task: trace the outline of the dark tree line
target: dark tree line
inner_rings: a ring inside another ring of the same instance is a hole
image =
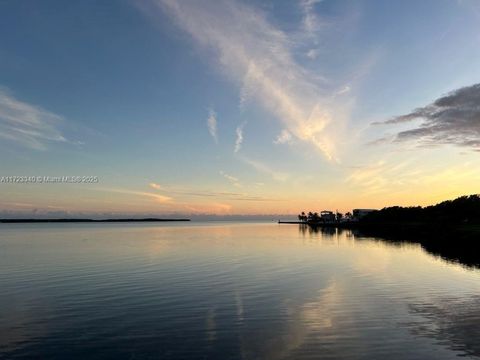
[[[369,214],[362,218],[361,222],[376,223],[416,222],[433,222],[437,223],[441,222],[456,223],[468,222],[471,223],[480,223],[480,195],[461,196],[454,200],[448,200],[435,205],[424,207],[401,207],[397,206],[391,207],[387,207]]]

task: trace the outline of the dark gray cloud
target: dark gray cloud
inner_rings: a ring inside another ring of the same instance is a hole
[[[410,113],[393,118],[376,124],[392,125],[410,122],[416,120],[421,120],[420,124],[413,128],[396,133],[393,138],[394,142],[414,141],[420,146],[434,146],[448,144],[459,146],[472,148],[473,150],[480,151],[480,84],[476,84],[471,86],[460,88],[436,100],[431,104],[416,109]]]

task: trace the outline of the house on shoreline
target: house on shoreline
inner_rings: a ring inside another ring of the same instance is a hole
[[[351,214],[349,211],[345,215],[341,213],[328,210],[324,210],[319,213],[315,212],[310,212],[307,214],[303,212],[297,216],[300,223],[319,224],[334,224],[350,222],[357,222],[368,214],[372,212],[377,211],[376,209],[353,209]]]
[[[353,219],[358,220],[362,218],[372,212],[377,211],[376,209],[353,209],[352,211]]]
[[[323,222],[334,222],[337,220],[336,215],[334,212],[326,210],[324,210],[320,212],[320,220]]]

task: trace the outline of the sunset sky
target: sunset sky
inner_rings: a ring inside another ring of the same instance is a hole
[[[363,0],[296,0],[272,1],[209,0],[81,1],[0,1],[0,176],[98,176],[97,183],[0,183],[0,216],[87,216],[189,214],[295,214],[301,211],[339,210],[343,212],[356,208],[379,208],[391,205],[424,205],[480,191],[480,2],[476,0],[371,1]]]

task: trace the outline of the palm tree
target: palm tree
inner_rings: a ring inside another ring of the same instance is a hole
[[[298,220],[302,222],[306,222],[307,221],[307,217],[304,211],[302,211],[301,214],[298,215]]]
[[[312,221],[313,217],[314,214],[310,211],[309,213],[308,211],[307,221]]]

